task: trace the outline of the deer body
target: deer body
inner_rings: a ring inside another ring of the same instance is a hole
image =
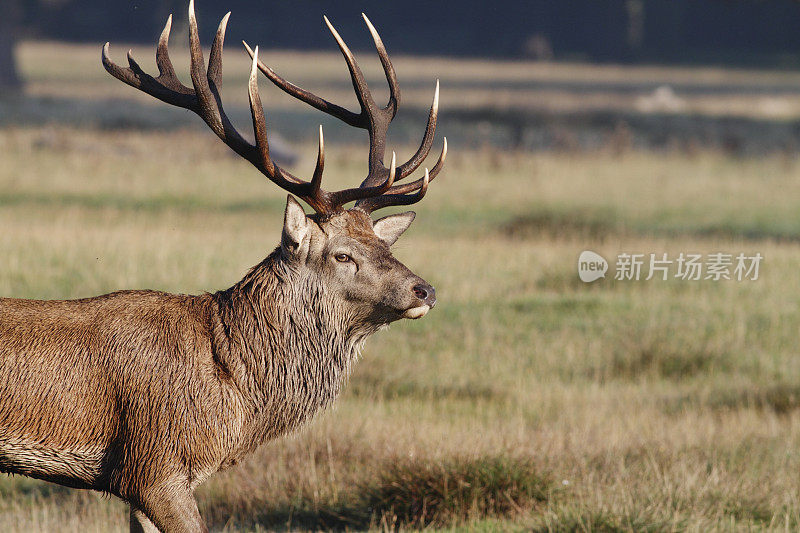
[[[205,70],[193,5],[189,6],[192,89],[178,81],[168,55],[169,18],[157,49],[158,78],[148,76],[129,55],[130,68],[121,68],[108,59],[108,44],[103,49],[103,65],[117,78],[165,102],[195,111],[226,144],[284,189],[306,201],[317,213],[308,216],[292,195],[288,196],[280,246],[233,287],[216,293],[191,296],[149,291],[124,291],[81,300],[51,301],[0,299],[0,472],[22,474],[74,487],[99,490],[119,496],[131,504],[131,531],[189,532],[206,530],[193,496],[195,487],[220,469],[231,465],[265,441],[295,430],[336,397],[367,336],[400,318],[421,318],[435,305],[435,289],[392,256],[390,247],[415,219],[413,211],[373,220],[369,213],[387,206],[419,202],[444,163],[447,142],[434,168],[410,184],[394,184],[414,172],[426,158],[433,142],[438,106],[438,84],[422,144],[412,159],[398,166],[393,155],[389,168],[383,166],[386,131],[400,100],[394,71],[379,36],[366,17],[390,86],[390,103],[378,108],[350,51],[325,18],[347,62],[362,112],[357,115],[288,83],[258,61],[258,48],[252,54],[249,94],[256,144],[250,144],[235,130],[223,111],[220,98],[222,45],[228,16],[222,20]],[[320,188],[325,156],[321,129],[317,163],[312,179],[304,182],[271,161],[256,78],[259,70],[284,91],[370,134],[369,174],[359,187],[330,193]]]
[[[296,429],[335,399],[367,336],[404,315],[416,319],[420,306],[424,312],[435,303],[432,289],[423,301],[410,289],[427,285],[390,255],[388,243],[405,230],[413,217],[395,214],[373,224],[367,214],[353,209],[320,221],[307,217],[293,198],[289,198],[282,245],[230,289],[191,297],[154,291],[123,291],[87,299],[64,301],[0,299],[0,472],[23,474],[73,487],[109,492],[131,503],[134,524],[155,522],[162,531],[196,531],[204,528],[192,496],[193,489],[215,472],[233,464],[262,443]],[[170,517],[170,506],[191,511],[187,517]],[[357,260],[356,284],[348,279]],[[378,302],[363,302],[369,294],[378,295]],[[336,259],[343,248],[350,261]]]
[[[218,470],[233,463],[266,440],[293,430],[334,399],[369,329],[352,329],[322,305],[314,307],[313,298],[298,295],[291,274],[275,274],[282,269],[280,254],[273,254],[236,286],[212,295],[189,296],[147,291],[123,291],[85,300],[61,301],[0,300],[0,471],[20,473],[73,486],[107,491],[126,499],[136,498],[138,488],[171,477],[192,488]]]

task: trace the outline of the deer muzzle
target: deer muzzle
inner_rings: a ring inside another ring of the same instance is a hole
[[[403,314],[404,318],[416,319],[424,317],[430,309],[434,307],[436,302],[435,289],[426,283],[421,283],[416,285],[412,288],[412,292],[421,304],[406,310]]]

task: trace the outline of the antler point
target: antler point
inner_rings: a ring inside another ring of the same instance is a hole
[[[172,22],[172,13],[168,17],[159,39],[159,46],[166,46],[167,42],[168,42],[169,36],[171,30]]]
[[[394,150],[392,153],[392,158],[389,171],[389,175],[384,186],[385,190],[388,190],[394,183],[396,175],[396,154]]]
[[[101,56],[101,61],[106,69],[108,69],[108,64],[112,63],[109,56],[109,52],[110,42],[106,42],[102,47]]]
[[[232,11],[228,11],[222,18],[220,22],[219,29],[223,31],[225,30]]]
[[[252,63],[251,70],[249,78],[250,91],[257,91],[257,74],[258,52],[258,47],[257,45],[252,53]]]

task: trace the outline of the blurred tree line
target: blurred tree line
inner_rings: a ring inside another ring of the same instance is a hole
[[[367,12],[380,31],[391,52],[430,55],[446,55],[623,62],[714,63],[732,65],[797,66],[800,62],[800,2],[789,0],[571,0],[563,2],[548,0],[482,0],[377,2],[365,0],[307,1],[198,0],[197,9],[204,40],[210,40],[219,19],[227,10],[233,11],[228,42],[234,44],[242,38],[265,47],[304,49],[333,49],[332,41],[321,22],[321,14],[327,14],[354,48],[367,48],[371,43],[358,13]],[[0,0],[0,84],[13,86],[16,82],[11,50],[17,38],[35,38],[89,42],[155,42],[169,12],[175,12],[176,33],[185,30],[186,0]]]

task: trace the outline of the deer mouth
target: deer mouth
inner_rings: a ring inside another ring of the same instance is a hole
[[[423,317],[427,314],[430,309],[430,306],[426,304],[406,310],[402,315],[405,318],[414,319],[418,319]]]

